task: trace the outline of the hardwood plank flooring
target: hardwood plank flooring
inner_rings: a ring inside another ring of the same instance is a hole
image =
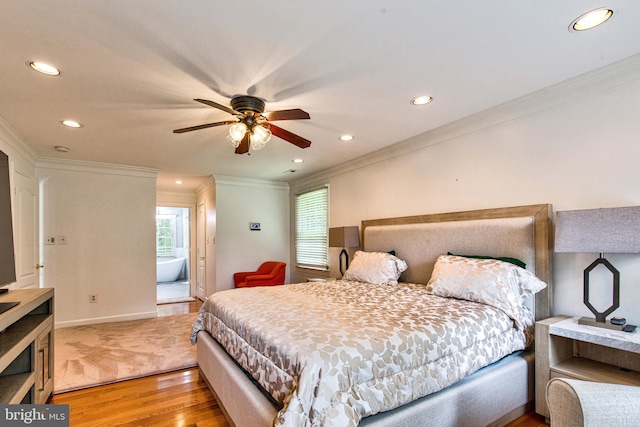
[[[70,425],[74,427],[153,426],[166,427],[230,427],[206,384],[199,376],[197,367],[183,370],[54,395],[48,403],[70,405]],[[198,311],[203,302],[193,302],[158,305],[158,316],[180,314]],[[531,411],[511,423],[507,427],[547,427],[544,418]]]
[[[549,427],[549,424],[545,422],[545,418],[534,411],[532,411],[517,419],[507,425],[507,427]]]
[[[150,426],[172,426],[183,427],[196,425],[200,427],[225,427],[229,426],[206,384],[199,376],[196,367],[184,370],[75,391],[54,395],[50,402],[51,404],[70,404],[70,425],[75,427]]]

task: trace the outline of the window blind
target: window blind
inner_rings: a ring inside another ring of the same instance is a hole
[[[296,237],[296,263],[298,267],[328,270],[328,187],[324,187],[319,189],[299,194],[296,197],[295,205]]]

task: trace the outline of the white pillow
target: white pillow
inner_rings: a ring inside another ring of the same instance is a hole
[[[477,259],[444,255],[437,259],[432,275],[427,285],[427,290],[435,295],[460,299],[487,304],[504,311],[508,316],[514,320],[518,329],[522,329],[529,324],[532,316],[529,310],[522,305],[527,298],[545,288],[546,284],[529,271],[510,263],[492,259]]]
[[[351,263],[343,276],[343,280],[348,280],[364,282],[375,284],[398,284],[397,280],[403,271],[407,269],[406,262],[388,253],[380,252],[371,252],[357,251]]]

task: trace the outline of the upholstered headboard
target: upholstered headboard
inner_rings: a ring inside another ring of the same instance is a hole
[[[430,277],[437,257],[448,252],[464,255],[504,256],[517,258],[527,263],[527,268],[548,284],[546,289],[536,294],[535,305],[536,320],[551,316],[551,243],[550,232],[551,204],[470,211],[362,221],[363,250],[387,252],[393,250],[397,256],[407,262],[408,268],[401,277],[401,281],[416,283],[427,283]]]

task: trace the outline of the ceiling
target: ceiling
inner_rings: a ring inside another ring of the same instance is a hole
[[[610,2],[616,13],[608,22],[587,32],[569,32],[568,25],[582,13],[603,6],[601,2],[580,0],[546,1],[339,0],[308,2],[289,0],[256,1],[168,0],[0,0],[0,115],[41,159],[65,159],[160,169],[158,189],[175,189],[175,179],[183,179],[183,188],[194,188],[208,176],[217,175],[283,181],[290,181],[343,163],[470,115],[639,53],[640,49],[640,2],[634,0]],[[310,113],[310,120],[276,122],[282,127],[314,142],[308,149],[300,149],[274,136],[263,150],[236,156],[224,126],[175,135],[171,130],[234,118],[228,114],[192,100],[199,97],[229,106],[230,97],[247,93],[266,100],[266,111],[300,108]],[[28,61],[45,61],[62,70],[59,77],[44,76],[28,68]],[[419,107],[409,104],[416,95],[432,95],[434,102]],[[84,124],[81,129],[70,129],[59,124],[68,118]],[[352,142],[341,142],[338,137],[346,133],[356,136]],[[56,152],[54,146],[69,147],[69,153]],[[291,163],[294,158],[304,159],[302,164]]]

